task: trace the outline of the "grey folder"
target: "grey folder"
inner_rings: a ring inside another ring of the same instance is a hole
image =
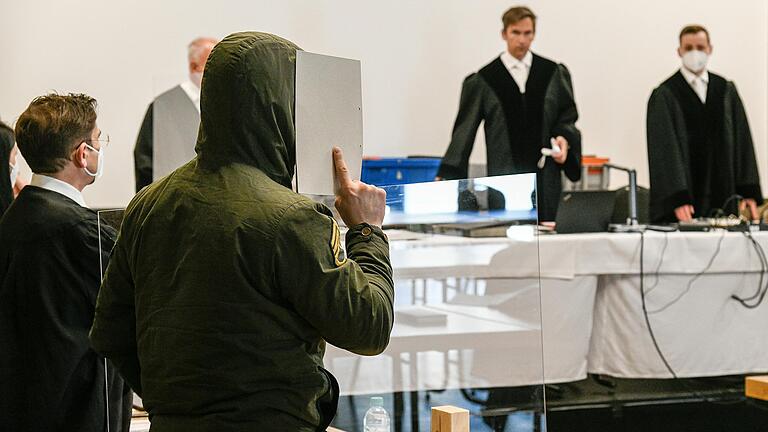
[[[195,147],[200,121],[200,112],[181,86],[179,85],[158,96],[153,103],[153,182],[158,180],[189,161],[195,157]]]
[[[363,146],[361,68],[359,61],[299,51],[297,56],[295,89],[296,105],[295,121],[296,125],[296,179],[299,193],[318,195],[334,195],[334,174],[331,149],[334,145],[342,148],[351,177],[356,180],[361,176]]]

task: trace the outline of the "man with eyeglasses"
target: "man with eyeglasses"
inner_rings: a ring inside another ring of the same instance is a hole
[[[106,267],[115,237],[115,230],[103,229],[100,235],[96,212],[87,207],[81,192],[104,172],[104,156],[109,139],[96,125],[96,100],[84,94],[50,94],[34,99],[18,120],[15,131],[18,147],[33,172],[31,183],[25,187],[0,220],[0,396],[0,417],[3,427],[15,431],[127,431],[130,421],[132,392],[110,365],[90,347],[88,338],[100,283],[99,263]]]

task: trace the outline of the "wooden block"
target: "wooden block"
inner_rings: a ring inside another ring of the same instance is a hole
[[[465,409],[452,406],[441,406],[437,407],[433,407],[431,411],[431,432],[469,432],[469,411]]]
[[[768,401],[768,374],[763,376],[754,376],[746,378],[745,391],[746,396],[754,398]]]

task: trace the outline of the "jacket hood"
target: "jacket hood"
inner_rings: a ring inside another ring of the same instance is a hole
[[[196,150],[200,164],[205,168],[214,170],[233,163],[240,163],[254,166],[282,185],[290,188],[295,162],[294,91],[296,52],[300,48],[291,42],[272,34],[253,32],[242,32],[229,35],[214,47],[207,61],[201,87],[201,123],[197,139]]]

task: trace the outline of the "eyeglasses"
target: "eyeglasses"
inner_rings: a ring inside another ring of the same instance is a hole
[[[84,141],[90,143],[95,142],[99,142],[100,146],[100,148],[103,147],[107,147],[110,143],[110,138],[109,134],[103,134],[97,139],[88,139]]]

